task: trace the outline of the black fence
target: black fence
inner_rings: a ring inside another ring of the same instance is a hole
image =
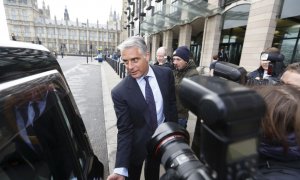
[[[106,58],[106,60],[115,71],[119,76],[120,78],[124,78],[126,75],[126,69],[124,63],[114,60],[110,58]]]

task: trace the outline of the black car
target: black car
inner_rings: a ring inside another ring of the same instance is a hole
[[[11,41],[0,42],[0,180],[17,179],[35,179],[39,180],[50,179],[60,180],[75,179],[103,179],[103,165],[94,154],[89,141],[85,127],[68,85],[60,67],[54,55],[43,46],[34,44]]]

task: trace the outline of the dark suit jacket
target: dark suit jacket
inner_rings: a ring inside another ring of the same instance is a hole
[[[130,76],[126,76],[111,92],[114,104],[114,108],[117,116],[118,140],[117,148],[116,163],[115,168],[124,167],[129,169],[134,166],[142,166],[144,160],[147,154],[147,150],[146,148],[147,144],[154,132],[152,129],[150,124],[149,113],[145,99],[136,80]],[[156,66],[151,66],[155,74],[163,99],[163,110],[165,118],[165,122],[169,121],[177,122],[177,115],[175,91],[173,72],[169,68]]]

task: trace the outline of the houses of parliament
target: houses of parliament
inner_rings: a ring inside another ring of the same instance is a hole
[[[120,21],[116,13],[111,10],[109,18],[106,24],[100,24],[98,21],[96,24],[90,23],[88,19],[84,22],[79,22],[78,18],[72,22],[66,6],[64,13],[64,19],[60,20],[55,17],[52,20],[50,14],[51,14],[50,7],[46,5],[43,0],[42,8],[38,7],[37,0],[3,0],[7,21],[8,28],[12,39],[19,41],[35,43],[41,44],[48,48],[51,51],[61,53],[76,55],[83,55],[89,53],[94,53],[98,51],[104,51],[107,53],[112,53],[116,51],[116,47],[120,42]]]

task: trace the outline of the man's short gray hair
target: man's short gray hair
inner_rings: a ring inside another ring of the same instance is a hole
[[[142,54],[146,54],[147,52],[147,46],[143,38],[138,36],[134,36],[130,37],[121,43],[118,47],[118,49],[119,49],[121,53],[126,49],[133,48],[133,47],[138,48],[141,52]]]

